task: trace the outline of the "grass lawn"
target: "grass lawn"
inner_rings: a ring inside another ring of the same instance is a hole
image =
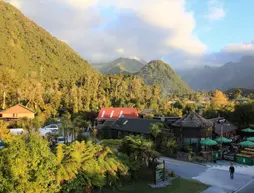
[[[157,189],[151,188],[148,184],[152,183],[151,182],[151,174],[148,181],[148,177],[150,175],[145,175],[146,177],[135,182],[124,185],[124,187],[119,190],[116,190],[115,193],[199,193],[203,191],[209,187],[209,186],[206,185],[199,182],[195,180],[190,180],[184,179],[179,177],[172,181],[172,185],[170,185],[164,188],[155,188]],[[113,191],[105,191],[105,190],[102,192],[109,193],[113,193]]]

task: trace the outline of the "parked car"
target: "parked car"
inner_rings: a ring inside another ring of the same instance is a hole
[[[52,134],[57,135],[59,133],[59,129],[57,124],[52,124],[48,125],[40,129],[39,130],[41,136],[45,136],[47,134]]]
[[[4,148],[4,144],[0,139],[0,149],[3,149]]]
[[[44,129],[46,129],[56,131],[57,130],[58,132],[58,128],[59,129],[57,124],[51,124],[44,127]]]
[[[57,144],[64,144],[64,140],[65,141],[63,136],[61,136],[57,138]]]
[[[10,133],[16,134],[20,134],[24,133],[24,129],[22,128],[11,128],[10,131]]]

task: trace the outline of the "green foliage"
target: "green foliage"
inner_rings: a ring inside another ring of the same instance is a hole
[[[42,193],[48,193],[59,192],[59,184],[55,181],[56,169],[56,159],[54,154],[49,149],[47,141],[42,139],[38,134],[32,133],[33,134],[25,135],[13,136],[11,140],[7,141],[6,146],[3,150],[0,151],[0,181],[4,183],[0,183],[0,192],[24,192],[31,193],[35,192]]]
[[[245,104],[240,104],[235,106],[235,110],[232,114],[234,121],[238,123],[240,127],[245,128],[243,127],[247,127],[251,124],[254,124],[254,103],[249,103]]]
[[[65,43],[56,39],[43,29],[27,18],[18,10],[11,5],[0,0],[0,24],[1,28],[0,39],[0,67],[2,72],[4,66],[15,70],[20,78],[25,77],[27,73],[36,72],[39,76],[38,78],[46,80],[56,78],[63,80],[79,79],[82,76],[86,75],[93,76],[97,74],[85,60],[84,60]]]
[[[150,130],[151,135],[155,138],[158,136],[158,133],[159,135],[164,127],[165,126],[161,123],[156,123],[158,124],[152,124],[152,126]]]
[[[169,94],[170,93],[182,93],[180,94],[187,93],[192,93],[193,91],[173,70],[169,65],[159,60],[149,62],[144,68],[142,68],[140,72],[136,73],[139,76],[143,78],[146,84],[150,85],[154,84],[158,84],[161,87],[162,93],[165,96]]]
[[[3,140],[8,140],[10,137],[10,132],[8,128],[7,129],[8,125],[6,122],[5,122],[1,120],[0,121],[0,139]]]
[[[141,69],[144,65],[143,63],[139,61],[134,59],[124,58],[119,58],[107,64],[104,64],[104,66],[98,69],[104,74],[118,74],[120,73],[125,74],[134,73],[140,71]]]

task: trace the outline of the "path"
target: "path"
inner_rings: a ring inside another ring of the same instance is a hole
[[[254,191],[254,181],[253,179],[250,183],[246,184],[247,185],[243,187],[236,192],[237,193],[253,193]]]
[[[236,171],[234,180],[229,179],[229,174],[228,169],[225,168],[230,166],[228,165],[224,165],[225,169],[217,168],[212,166],[208,166],[190,163],[167,158],[166,157],[162,157],[159,161],[165,160],[165,164],[169,171],[172,170],[176,172],[176,174],[184,178],[191,179],[195,179],[201,181],[201,182],[212,186],[203,192],[206,193],[230,193],[237,190],[248,183],[248,182],[252,180],[252,176],[246,174],[240,173]]]

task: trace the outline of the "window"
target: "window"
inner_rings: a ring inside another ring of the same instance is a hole
[[[17,114],[13,114],[13,117],[16,118],[17,116]]]
[[[110,115],[110,118],[112,118],[114,113],[114,110],[113,110]]]

